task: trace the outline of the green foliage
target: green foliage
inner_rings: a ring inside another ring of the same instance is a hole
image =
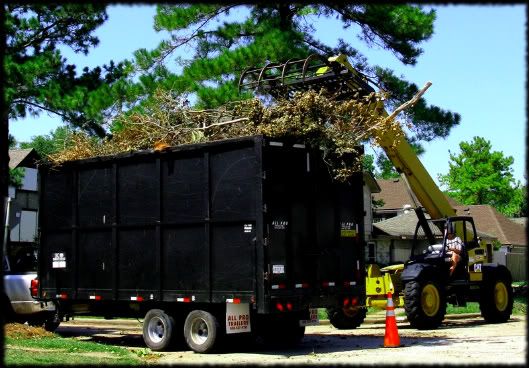
[[[25,172],[24,168],[20,167],[19,168],[9,169],[9,185],[18,188],[22,186],[25,173]]]
[[[261,3],[243,6],[237,5],[193,4],[159,5],[154,22],[155,30],[169,32],[170,36],[152,50],[140,49],[135,54],[135,67],[140,76],[138,83],[129,83],[126,88],[133,88],[139,101],[149,100],[159,87],[180,94],[189,93],[196,97],[196,108],[214,108],[235,100],[252,96],[238,94],[237,81],[245,67],[262,66],[267,62],[277,62],[306,57],[313,53],[329,56],[345,53],[358,70],[368,75],[390,94],[387,104],[390,109],[410,99],[419,90],[416,85],[395,76],[391,70],[369,65],[365,57],[350,43],[341,39],[336,46],[328,45],[314,37],[313,21],[319,18],[335,18],[340,20],[344,28],[349,30],[370,46],[379,46],[392,53],[405,64],[414,65],[422,51],[420,44],[430,38],[433,33],[434,11],[424,11],[420,6],[401,4],[343,4],[307,5],[276,3]],[[438,136],[445,137],[453,126],[459,124],[460,116],[425,103],[423,98],[404,115],[412,124],[410,141],[430,140]],[[174,51],[184,48],[189,56],[186,60],[172,58]],[[168,66],[175,61],[183,68],[177,74],[169,70]],[[141,109],[141,104],[135,109]]]
[[[84,68],[82,74],[78,76],[75,65],[67,64],[67,60],[63,58],[58,48],[59,45],[70,47],[75,52],[87,54],[90,48],[98,44],[98,40],[92,32],[107,19],[105,5],[75,4],[33,4],[29,5],[10,4],[4,5],[6,40],[4,59],[4,96],[10,119],[22,118],[28,115],[38,116],[43,111],[55,113],[68,123],[85,130],[90,134],[105,135],[105,130],[100,126],[109,115],[110,109],[118,99],[111,84],[124,75],[124,64],[115,65],[111,60],[108,66],[98,67],[91,70]]]
[[[375,175],[376,178],[381,179],[386,179],[386,180],[400,177],[400,175],[395,169],[391,161],[390,161],[385,154],[381,154],[377,156],[376,164],[379,170]]]
[[[439,175],[439,179],[442,184],[447,186],[449,195],[460,203],[471,205],[486,204],[490,205],[506,216],[510,217],[520,212],[521,203],[523,196],[520,190],[520,183],[516,183],[513,177],[511,165],[515,161],[511,156],[505,157],[502,152],[492,151],[492,147],[490,142],[481,137],[474,137],[472,142],[461,142],[459,146],[461,151],[458,155],[450,152],[449,173],[445,175]]]
[[[76,365],[92,365],[96,364],[113,365],[138,365],[142,363],[139,357],[123,348],[105,345],[92,342],[78,341],[74,339],[62,338],[55,335],[51,337],[34,337],[30,338],[12,337],[6,337],[5,342],[5,362],[7,366],[23,365],[24,366],[47,365],[51,366],[64,365],[66,358],[69,364]],[[40,352],[37,354],[33,353],[36,351]]]
[[[32,137],[32,142],[23,142],[19,144],[22,149],[33,148],[35,149],[42,159],[46,159],[50,155],[54,154],[68,147],[69,142],[73,131],[69,127],[62,126],[55,129],[57,130],[51,132],[47,135],[41,135]]]

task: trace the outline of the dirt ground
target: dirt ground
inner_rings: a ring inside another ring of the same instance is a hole
[[[514,316],[505,324],[486,324],[481,317],[471,315],[456,319],[446,318],[441,328],[430,331],[419,331],[410,327],[406,320],[397,323],[401,346],[397,348],[383,348],[385,329],[384,320],[368,320],[358,329],[345,331],[336,329],[329,324],[307,327],[306,334],[301,344],[294,348],[279,348],[257,343],[248,343],[247,339],[229,339],[218,353],[210,354],[197,354],[182,347],[170,352],[155,353],[156,359],[151,359],[150,363],[178,365],[228,364],[233,365],[273,365],[296,364],[322,365],[349,364],[373,365],[430,364],[478,365],[487,364],[510,364],[525,365],[527,352],[527,335],[526,316]],[[111,344],[136,349],[146,349],[141,334],[141,322],[133,320],[85,320],[80,319],[61,324],[57,331],[62,336]]]

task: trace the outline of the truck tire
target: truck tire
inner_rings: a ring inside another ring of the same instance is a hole
[[[168,349],[171,345],[173,337],[175,323],[173,318],[162,310],[158,309],[150,309],[146,315],[143,324],[143,338],[147,346],[154,351],[163,351]]]
[[[366,317],[366,308],[356,308],[352,309],[350,308],[345,310],[342,308],[327,308],[327,312],[330,322],[335,328],[344,330],[349,329],[354,329],[360,326],[363,322]]]
[[[206,311],[200,310],[193,310],[188,315],[184,324],[184,335],[187,345],[194,351],[198,353],[207,353],[212,351],[218,344],[219,336],[221,332],[220,330],[220,326],[216,317],[212,314]]]
[[[501,323],[505,322],[509,319],[512,312],[513,304],[513,293],[509,275],[506,275],[499,270],[492,270],[490,277],[483,281],[479,303],[481,314],[487,323]]]
[[[416,280],[406,283],[404,293],[404,306],[408,321],[412,327],[423,330],[428,329],[435,329],[440,326],[444,318],[446,311],[446,297],[444,291],[436,280],[429,279],[427,280]]]

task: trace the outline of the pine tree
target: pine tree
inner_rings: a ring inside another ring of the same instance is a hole
[[[59,46],[66,46],[78,53],[87,54],[90,48],[98,44],[98,39],[93,35],[93,31],[107,20],[106,5],[53,4],[31,5],[9,4],[4,6],[5,16],[6,43],[4,62],[5,73],[4,82],[5,99],[10,120],[22,118],[29,114],[36,116],[43,112],[50,112],[61,117],[63,121],[100,137],[106,136],[105,129],[101,126],[110,115],[108,109],[114,104],[116,97],[111,87],[112,83],[124,75],[124,64],[115,65],[111,60],[108,66],[97,67],[91,70],[86,67],[79,76],[74,65],[68,64],[66,59],[62,57]]]
[[[148,96],[157,88],[164,88],[179,93],[191,93],[196,95],[197,107],[212,108],[233,100],[249,96],[239,96],[237,84],[240,75],[245,67],[262,65],[266,62],[277,62],[295,58],[304,58],[313,53],[330,56],[342,53],[347,55],[354,67],[371,77],[379,86],[392,93],[387,105],[390,109],[410,99],[420,88],[396,76],[390,69],[369,65],[367,59],[347,41],[340,39],[337,47],[332,47],[313,37],[314,29],[311,19],[337,17],[348,30],[360,26],[359,38],[369,45],[377,45],[393,53],[403,64],[414,65],[422,51],[419,44],[429,39],[433,33],[434,11],[424,11],[420,6],[379,4],[343,4],[307,5],[276,3],[260,3],[248,6],[204,4],[182,5],[159,5],[155,18],[155,30],[169,32],[170,37],[153,50],[140,49],[134,55],[141,82],[135,87],[140,96]],[[459,123],[460,115],[429,105],[422,99],[406,113],[413,127],[409,139],[413,142],[447,136],[451,128]],[[183,68],[178,73],[171,71],[173,52],[180,49],[191,50],[189,60],[176,59]],[[237,21],[233,19],[233,11],[237,11]]]

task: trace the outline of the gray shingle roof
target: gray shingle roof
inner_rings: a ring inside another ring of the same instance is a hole
[[[10,156],[9,164],[9,168],[12,169],[19,167],[36,167],[35,162],[41,158],[33,148],[28,149],[13,149],[9,150],[9,158]]]
[[[473,217],[477,228],[481,231],[495,235],[502,244],[517,245],[527,246],[526,228],[525,226],[512,221],[500,213],[495,209],[489,205],[468,205],[464,206],[456,206],[455,208],[458,215],[469,215]]]

